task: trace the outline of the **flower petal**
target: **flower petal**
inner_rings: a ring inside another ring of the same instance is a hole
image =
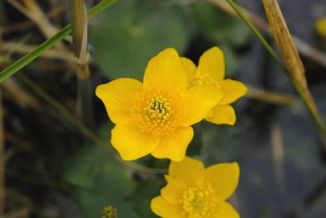
[[[236,121],[236,115],[234,110],[232,106],[227,105],[225,106],[216,106],[208,115],[205,119],[205,120],[215,124],[223,124],[234,125]]]
[[[197,76],[205,75],[209,75],[212,79],[219,81],[223,79],[225,75],[225,71],[224,56],[222,50],[217,47],[213,47],[205,52],[203,54],[200,58],[197,71]]]
[[[187,187],[185,183],[183,181],[179,180],[176,179],[170,176],[166,175],[165,177],[167,181],[167,185],[161,189],[161,194],[164,199],[168,202],[172,204],[176,204],[180,203],[180,199],[182,198],[182,195],[185,190]]]
[[[176,179],[183,181],[189,185],[193,185],[200,181],[204,178],[205,174],[205,168],[202,162],[198,160],[190,158],[186,156],[182,161],[178,162],[176,162],[172,161],[169,166],[169,176],[170,176]]]
[[[185,90],[187,86],[187,77],[186,72],[181,62],[180,58],[175,49],[169,48],[164,50],[150,60],[146,68],[144,78],[144,87],[149,88],[162,89]]]
[[[159,138],[154,136],[149,133],[144,132],[140,129],[138,127],[125,125],[119,125],[118,123],[112,131],[111,142],[114,148],[118,151],[120,155],[123,160],[134,160],[144,156],[152,152],[159,143]]]
[[[188,82],[188,86],[190,86],[192,81],[195,79],[196,73],[196,67],[194,63],[190,59],[183,57],[181,57],[181,61],[183,65],[187,75]]]
[[[96,94],[103,102],[106,108],[108,115],[113,123],[130,123],[132,116],[131,117],[132,112],[131,111],[133,103],[141,91],[142,87],[142,83],[134,79],[122,78],[124,79],[118,79],[108,83],[97,86],[96,90]]]
[[[227,202],[223,202],[219,203],[218,207],[212,218],[225,218],[223,217],[232,218],[240,218],[240,216],[236,209],[230,204]]]
[[[181,208],[178,207],[178,206],[171,204],[168,203],[163,197],[159,196],[152,199],[151,204],[151,210],[157,215],[161,217],[168,218],[186,218],[182,213]]]
[[[222,98],[222,94],[221,90],[214,86],[198,85],[187,90],[184,99],[180,100],[181,104],[182,117],[180,123],[181,126],[187,126],[192,125],[199,122],[206,117],[211,110],[217,105],[218,101]]]
[[[228,163],[216,164],[211,166],[207,168],[205,174],[206,174],[206,178],[211,182],[211,184],[215,191],[217,196],[222,199],[228,199],[234,192],[235,191],[239,181],[239,177],[240,171],[238,163],[234,162],[235,163]]]
[[[226,80],[220,81],[221,88],[223,92],[224,95],[219,104],[224,105],[230,104],[231,103],[235,101],[239,98],[243,96],[247,93],[248,88],[242,83],[238,81],[228,79]]]
[[[159,144],[154,150],[151,154],[155,157],[158,158],[168,158],[174,161],[181,161],[185,156],[186,150],[193,137],[194,132],[193,131],[192,127],[187,126],[189,127],[179,127],[169,134],[161,138],[161,140]]]

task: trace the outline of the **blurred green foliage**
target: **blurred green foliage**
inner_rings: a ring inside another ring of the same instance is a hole
[[[184,54],[188,47],[190,41],[199,35],[203,36],[205,41],[219,46],[225,51],[226,61],[226,71],[229,75],[236,70],[237,62],[236,54],[234,50],[247,44],[251,34],[247,27],[239,20],[231,17],[207,3],[202,1],[195,1],[186,5],[178,4],[173,4],[169,1],[164,1],[154,0],[150,1],[140,0],[125,0],[117,3],[108,10],[98,21],[91,30],[91,40],[94,50],[96,61],[104,76],[109,79],[113,79],[123,77],[129,77],[142,80],[144,70],[149,59],[165,48],[170,47],[176,48],[180,54]],[[207,49],[203,47],[203,51]]]

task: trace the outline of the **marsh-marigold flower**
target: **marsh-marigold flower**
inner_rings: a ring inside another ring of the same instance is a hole
[[[193,136],[193,132],[192,125],[202,120],[207,114],[217,103],[222,98],[222,94],[212,86],[202,85],[196,85],[192,87],[188,87],[186,71],[180,57],[174,49],[169,48],[161,52],[156,56],[150,60],[145,71],[144,78],[142,83],[134,79],[124,78],[115,80],[97,87],[96,94],[103,102],[111,121],[116,124],[112,132],[111,143],[124,160],[133,160],[144,156],[150,153],[155,157],[160,158],[168,158],[176,161],[180,161],[184,158],[187,147]]]
[[[163,218],[239,218],[238,212],[226,201],[234,192],[238,184],[239,176],[239,167],[237,163],[226,163],[216,164],[209,167],[205,168],[202,162],[188,157],[186,157],[180,162],[174,162],[172,161],[169,167],[169,173],[165,177],[167,181],[167,185],[161,189],[161,195],[153,199],[151,203],[151,208],[154,213]]]
[[[214,47],[204,52],[200,58],[199,63],[197,69],[192,61],[186,58],[182,58],[182,62],[187,70],[188,79],[188,83],[190,87],[201,84],[210,85],[214,85],[218,89],[220,89],[223,93],[223,97],[212,111],[207,115],[206,120],[213,123],[218,124],[226,124],[233,125],[236,120],[236,115],[234,109],[230,104],[237,100],[239,98],[246,94],[248,88],[241,82],[229,79],[224,79],[225,75],[225,71],[224,56],[222,51],[218,47]]]

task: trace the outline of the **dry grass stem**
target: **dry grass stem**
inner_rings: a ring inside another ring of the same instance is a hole
[[[3,114],[2,95],[2,91],[0,88],[0,216],[2,216],[4,215],[5,203],[5,146],[4,135]]]
[[[23,107],[29,107],[33,108],[40,109],[40,107],[39,103],[34,96],[30,94],[28,90],[27,90],[18,83],[12,78],[9,78],[2,83],[2,87],[5,93],[13,100],[18,104]]]
[[[247,95],[248,98],[254,99],[267,102],[278,105],[283,106],[292,106],[300,101],[299,100],[299,99],[293,95],[275,92],[268,91],[260,89],[255,88],[253,87],[249,87],[249,91]]]
[[[7,0],[9,3],[26,16],[36,24],[44,35],[48,38],[49,38],[58,32],[58,29],[52,25],[47,16],[40,7],[35,0],[23,0],[23,3],[21,3],[16,0]]]
[[[263,0],[263,3],[266,13],[272,32],[274,38],[276,42],[277,46],[280,51],[285,63],[289,77],[304,101],[312,116],[320,131],[323,141],[326,142],[326,130],[318,111],[317,107],[308,89],[307,84],[304,67],[290,34],[288,28],[281,11],[277,1],[275,0]],[[326,144],[323,143],[325,151],[326,149]]]

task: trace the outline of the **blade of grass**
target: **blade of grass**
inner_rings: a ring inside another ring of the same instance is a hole
[[[0,77],[0,82],[4,81],[6,79],[27,65],[40,56],[45,52],[67,36],[67,35],[71,33],[71,25],[69,24],[63,28],[57,33],[53,36],[38,46],[32,51],[28,53],[24,56],[8,67],[2,71],[1,70]],[[92,17],[102,12],[114,3],[117,0],[102,0],[101,2],[91,8],[88,12],[88,17]]]

